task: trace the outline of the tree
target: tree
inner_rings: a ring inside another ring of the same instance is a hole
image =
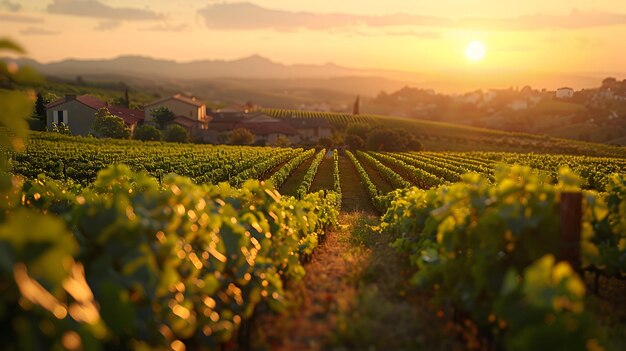
[[[112,115],[107,108],[101,108],[96,113],[94,122],[91,129],[93,135],[97,137],[124,139],[128,139],[131,134],[130,130],[125,124],[122,118]]]
[[[361,139],[366,140],[368,134],[371,129],[371,125],[364,123],[350,123],[346,128],[346,132],[345,130],[346,135],[355,135],[360,137]]]
[[[134,132],[133,139],[137,140],[148,141],[159,141],[162,139],[162,135],[161,131],[153,126],[149,125],[142,125],[137,127]]]
[[[277,137],[274,143],[274,146],[279,147],[288,147],[291,145],[291,141],[288,137],[280,135],[280,136]]]
[[[248,145],[254,142],[255,136],[250,130],[243,128],[236,128],[230,132],[228,139],[228,143],[232,145]]]
[[[617,79],[612,77],[606,77],[602,82],[602,88],[605,89],[609,89],[614,87],[617,83]]]
[[[34,112],[33,117],[43,121],[45,122],[46,120],[46,107],[45,109],[46,102],[44,98],[40,92],[38,92],[36,96],[35,108]]]
[[[392,130],[398,135],[398,140],[402,143],[396,145],[396,150],[401,151],[407,150],[418,151],[422,150],[423,145],[416,137],[415,135],[411,133],[404,129],[398,129],[400,128]],[[461,140],[465,140],[464,138]]]
[[[367,149],[372,150],[381,151],[379,150],[390,151],[405,150],[408,141],[406,136],[399,133],[397,131],[386,128],[379,128],[371,131],[368,136],[366,141],[366,145]]]
[[[124,83],[125,90],[124,95],[125,103],[124,107],[128,108],[130,107],[129,90],[128,85],[127,87]]]
[[[154,121],[159,129],[163,130],[166,126],[176,118],[175,114],[165,106],[161,106],[151,111]]]
[[[110,105],[115,106],[127,107],[126,105],[126,101],[124,97],[116,97],[110,100],[109,101]]]
[[[354,104],[353,111],[353,115],[359,115],[360,113],[360,96],[357,96],[357,97]]]
[[[186,143],[189,142],[189,133],[185,128],[181,126],[176,124],[171,124],[173,125],[168,126],[164,133],[164,140],[170,142]]]
[[[423,149],[423,145],[417,138],[413,137],[408,140],[406,147],[407,150],[416,151],[420,151]]]
[[[346,135],[344,140],[349,149],[356,150],[363,149],[365,145],[365,143],[363,139],[357,135],[352,134]]]

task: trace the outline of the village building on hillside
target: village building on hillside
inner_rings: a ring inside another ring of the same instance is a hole
[[[319,142],[320,138],[326,138],[330,139],[332,136],[332,129],[327,119],[323,118],[291,118],[283,120],[297,130],[300,136],[299,142],[305,144],[310,144]]]
[[[250,130],[255,136],[255,144],[275,145],[279,137],[288,138],[292,144],[300,143],[300,135],[299,131],[289,124],[282,120],[260,113],[244,119],[238,124],[237,128],[244,128]]]
[[[260,112],[250,112],[245,108],[227,108],[213,111],[207,110],[205,104],[194,98],[190,98],[181,94],[177,94],[166,98],[155,101],[146,105],[143,111],[114,106],[88,95],[79,96],[71,95],[47,105],[47,127],[52,130],[53,124],[64,123],[69,126],[72,135],[88,135],[95,120],[95,114],[101,108],[107,108],[111,114],[120,117],[133,132],[135,127],[145,123],[154,124],[153,111],[161,107],[165,107],[174,113],[176,117],[170,124],[178,124],[186,129],[199,141],[215,144],[225,144],[231,131],[240,128],[247,129],[255,136],[254,145],[275,145],[280,138],[287,138],[291,144],[314,145],[318,143],[321,138],[332,138],[332,127],[325,118],[275,118]]]
[[[574,94],[574,89],[568,87],[564,87],[556,90],[555,97],[558,99],[568,99],[573,98]]]
[[[46,106],[47,128],[52,129],[54,124],[58,124],[63,123],[67,125],[73,135],[80,135],[84,136],[88,135],[95,120],[95,115],[98,110],[102,108],[107,108],[110,113],[121,118],[124,122],[132,131],[138,125],[142,124],[144,119],[144,111],[117,106],[112,106],[94,97],[87,95],[78,96],[74,95],[66,95],[65,97],[51,103]]]
[[[187,97],[181,94],[178,94],[149,103],[145,107],[145,121],[150,124],[154,123],[153,118],[153,111],[161,107],[165,107],[174,113],[176,117],[170,124],[177,124],[183,127],[189,131],[191,135],[197,135],[202,131],[208,129],[208,124],[211,119],[206,112],[206,105],[202,102],[195,98]]]
[[[279,137],[288,138],[292,144],[316,144],[321,137],[330,138],[332,135],[332,128],[326,119],[320,118],[304,118],[300,119],[296,118],[275,118],[259,112],[247,113],[243,113],[231,110],[227,111],[213,112],[213,117],[206,130],[202,132],[203,141],[215,144],[224,143],[228,140],[228,135],[232,130],[240,128],[246,129],[256,136],[254,143],[258,145],[273,145]]]

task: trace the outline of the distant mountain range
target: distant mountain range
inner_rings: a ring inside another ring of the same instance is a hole
[[[69,59],[57,62],[42,63],[26,58],[14,59],[17,64],[30,66],[47,76],[73,81],[78,77],[91,81],[122,81],[132,86],[151,90],[156,87],[164,93],[180,91],[192,94],[210,101],[220,101],[226,103],[239,103],[250,101],[269,107],[294,108],[324,104],[332,109],[349,108],[357,95],[363,95],[365,103],[368,97],[374,97],[382,91],[393,92],[407,86],[431,89],[445,93],[460,93],[481,89],[531,86],[535,88],[555,89],[562,86],[570,86],[576,89],[597,87],[606,76],[602,74],[548,74],[520,71],[498,71],[478,66],[457,68],[435,73],[421,73],[374,69],[354,69],[330,63],[321,65],[291,64],[279,63],[258,55],[230,61],[220,60],[206,60],[187,62],[179,62],[139,56],[122,56],[117,58],[97,60]]]
[[[111,59],[93,60],[71,59],[43,64],[31,59],[17,59],[18,64],[28,64],[44,74],[66,78],[104,76],[118,76],[157,80],[163,79],[197,81],[229,78],[259,80],[288,81],[304,79],[323,80],[335,78],[360,78],[359,83],[360,91],[349,91],[356,94],[374,95],[382,90],[393,90],[406,85],[423,88],[430,88],[443,92],[465,92],[470,90],[530,85],[536,88],[556,89],[561,86],[571,86],[577,89],[598,86],[601,79],[606,77],[603,73],[570,74],[546,73],[520,70],[516,71],[501,71],[479,66],[473,67],[461,67],[434,73],[419,73],[396,70],[364,69],[356,69],[329,63],[321,65],[293,64],[283,64],[258,55],[254,55],[245,58],[233,60],[204,60],[188,62],[180,62],[140,56],[123,56]],[[367,78],[367,84],[363,84],[363,78]]]
[[[275,62],[258,55],[230,61],[218,60],[206,60],[181,63],[175,61],[156,59],[139,56],[122,56],[114,59],[98,60],[81,60],[71,59],[43,64],[31,59],[20,59],[16,61],[21,64],[27,64],[46,74],[60,76],[93,75],[111,74],[143,77],[148,76],[175,79],[187,79],[196,80],[222,78],[276,79],[314,78],[319,79],[341,77],[380,77],[392,79],[398,79],[402,77],[409,79],[413,78],[410,73],[379,70],[367,70],[347,68],[331,63],[320,65],[311,65],[299,64],[289,65]]]

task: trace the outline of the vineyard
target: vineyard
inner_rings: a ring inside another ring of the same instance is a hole
[[[612,146],[524,133],[508,132],[430,121],[389,116],[369,115],[356,115],[345,113],[336,113],[309,111],[274,109],[261,109],[262,112],[277,118],[308,118],[325,119],[332,125],[335,130],[344,130],[348,125],[356,123],[363,123],[376,126],[401,129],[410,132],[429,150],[446,151],[490,151],[531,152],[549,154],[563,154],[616,157],[626,157],[626,151],[622,148]]]
[[[37,323],[48,323],[50,327],[37,333],[39,342],[46,344],[63,343],[67,335],[77,335],[83,343],[106,348],[115,345],[184,345],[193,349],[223,347],[241,339],[261,305],[280,312],[289,304],[284,283],[301,280],[307,263],[327,231],[338,221],[342,200],[350,200],[341,179],[351,172],[360,181],[362,210],[371,207],[383,215],[377,231],[394,234],[397,255],[408,255],[416,273],[407,283],[435,291],[436,299],[468,317],[493,344],[508,349],[534,349],[546,344],[545,332],[554,337],[550,348],[576,349],[591,342],[603,345],[594,312],[585,308],[584,271],[607,277],[623,277],[626,272],[626,176],[626,160],[617,158],[488,152],[387,152],[217,146],[204,146],[105,140],[33,133],[23,152],[9,152],[10,171],[25,178],[5,196],[3,247],[13,253],[4,268],[14,278],[13,294],[5,295],[3,305],[15,307],[21,294],[23,308],[3,318],[12,324],[24,319],[31,327],[15,328],[3,335],[17,345],[28,342]],[[583,193],[582,235],[579,268],[559,261],[559,202],[563,191]],[[47,223],[45,231],[33,237],[23,224]],[[32,256],[27,254],[44,242],[50,253]],[[560,338],[571,333],[577,336],[561,346]],[[10,232],[25,232],[22,244]],[[554,319],[554,324],[543,325],[547,315]],[[517,314],[522,305],[528,314]],[[283,191],[295,196],[280,196]]]
[[[280,322],[262,323],[266,318],[294,318],[301,303],[307,320],[294,326],[317,320],[319,327],[306,343],[295,339],[311,331],[283,331],[276,344],[292,339],[301,348],[323,349],[344,340],[337,348],[382,349],[447,348],[450,344],[472,350],[591,350],[622,349],[626,342],[624,331],[623,281],[626,276],[626,160],[612,149],[599,146],[590,154],[606,152],[603,157],[483,151],[461,152],[391,152],[233,146],[190,145],[62,136],[54,133],[26,133],[23,124],[3,122],[0,185],[0,320],[3,326],[0,341],[6,350],[40,350],[44,349],[93,350],[125,349],[218,350],[256,349],[261,336],[281,331]],[[20,101],[21,93],[2,92],[1,100]],[[361,294],[339,295],[337,284],[349,290],[365,289]],[[406,337],[394,337],[394,330],[413,327]],[[10,111],[18,115],[28,108],[28,100]],[[339,116],[336,123],[352,123],[346,116]],[[366,117],[354,117],[360,122],[378,123]],[[393,324],[400,314],[404,319],[400,326]],[[361,346],[373,332],[377,338]]]

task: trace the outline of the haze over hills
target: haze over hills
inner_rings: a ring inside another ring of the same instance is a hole
[[[222,78],[279,79],[313,78],[318,79],[341,77],[377,77],[398,80],[402,77],[407,81],[415,80],[418,75],[414,73],[377,70],[367,70],[347,68],[331,63],[320,65],[310,65],[300,64],[288,65],[276,62],[258,55],[253,55],[245,58],[230,61],[220,60],[207,60],[187,62],[178,62],[170,60],[163,60],[140,56],[121,56],[113,59],[95,60],[85,60],[69,59],[61,61],[48,63],[40,63],[31,59],[21,59],[16,62],[30,65],[45,74],[60,76],[77,75],[93,75],[114,73],[119,75],[138,76],[142,77],[146,76],[192,80]]]
[[[289,88],[326,89],[344,93],[374,96],[381,91],[393,91],[405,86],[414,86],[431,89],[446,93],[460,93],[479,89],[500,88],[529,85],[539,89],[545,88],[551,90],[563,86],[570,86],[576,89],[596,87],[598,81],[607,75],[600,73],[568,74],[486,69],[460,67],[442,72],[423,73],[370,69],[356,69],[329,63],[321,65],[301,64],[283,64],[258,55],[254,55],[244,58],[230,61],[220,60],[209,60],[182,62],[139,56],[121,56],[113,59],[91,60],[71,59],[55,62],[41,63],[31,59],[17,59],[16,63],[29,65],[46,75],[72,79],[79,75],[84,77],[113,76],[156,81],[169,80],[194,82],[220,79],[223,83],[225,78],[243,80],[272,81],[272,87]],[[342,81],[328,81],[340,77]]]

